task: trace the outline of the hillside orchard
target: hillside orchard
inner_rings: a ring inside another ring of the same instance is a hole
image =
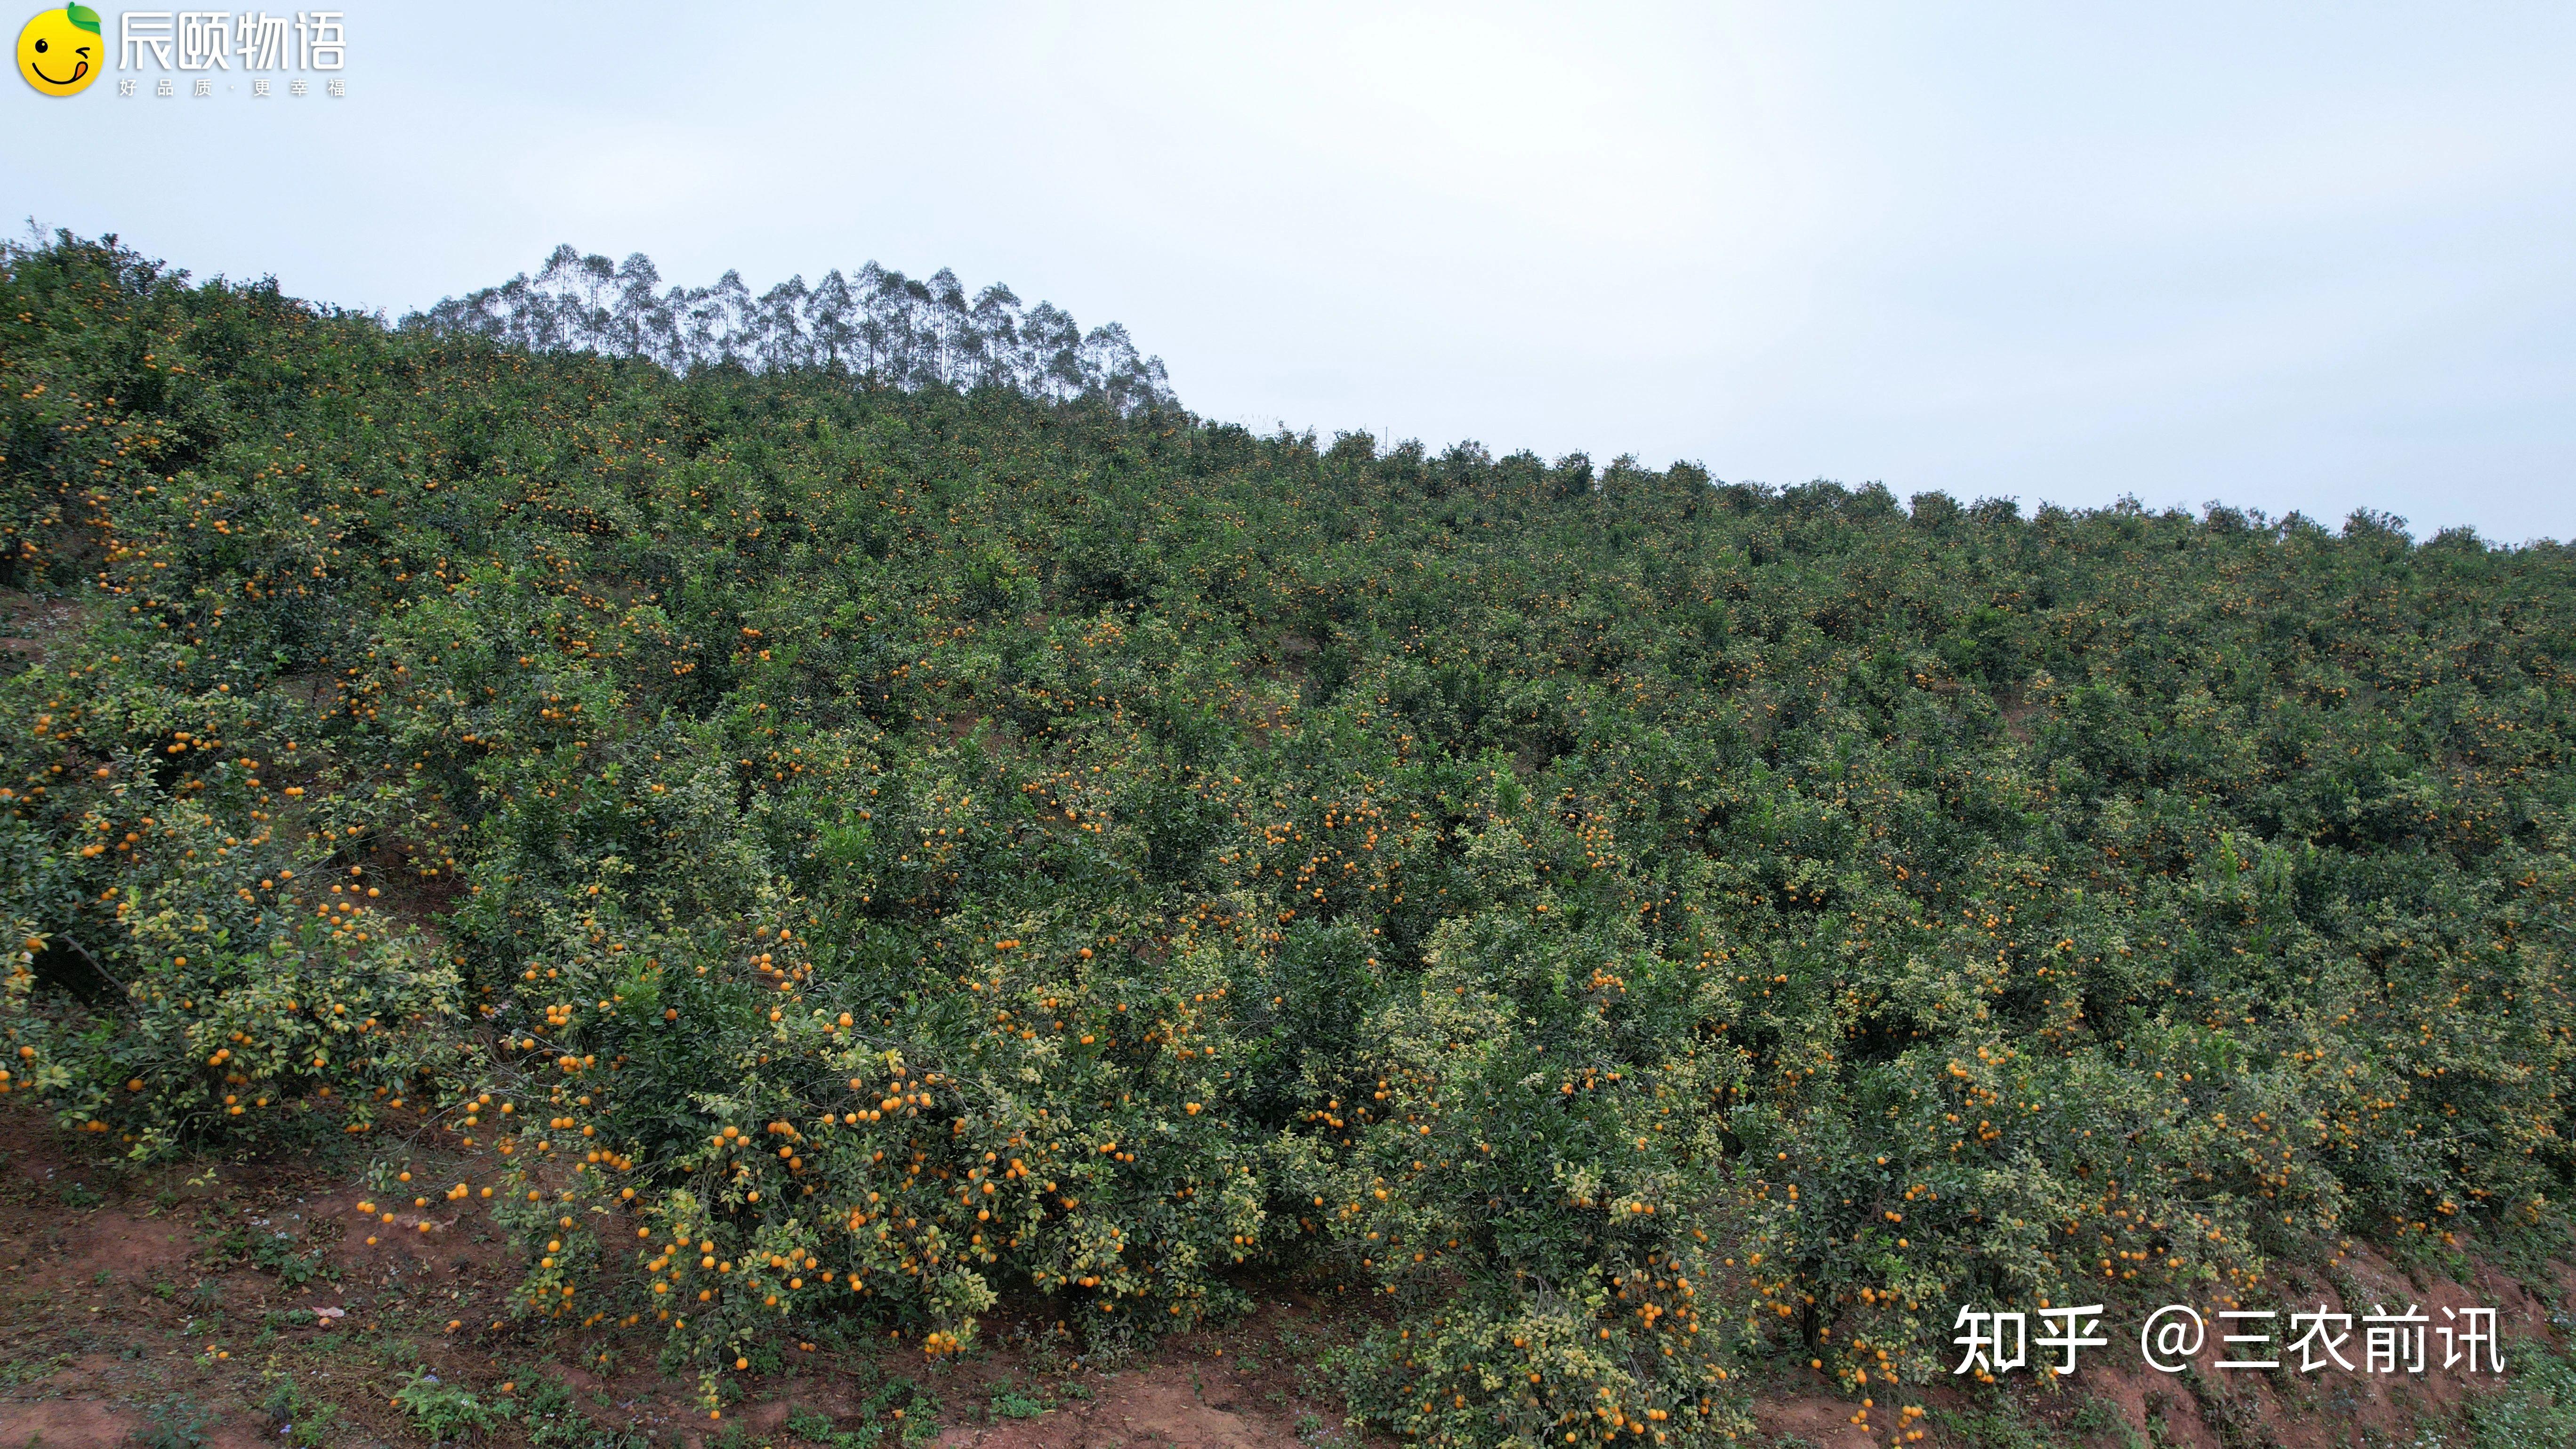
[[[2198,515],[1724,483],[1701,471],[1249,432],[1192,417],[1159,388],[904,377],[835,355],[675,360],[491,338],[447,311],[397,328],[67,237],[0,255],[0,570],[43,629],[0,685],[0,914],[10,917],[5,1084],[105,1150],[145,1159],[365,1136],[383,1155],[382,1210],[453,1198],[525,1252],[522,1314],[657,1333],[673,1370],[728,1372],[750,1345],[852,1321],[934,1354],[966,1348],[998,1295],[1033,1295],[1094,1340],[1160,1333],[1239,1313],[1264,1273],[1377,1310],[1345,1373],[1357,1404],[1394,1431],[1453,1444],[1711,1443],[1743,1432],[1746,1369],[1791,1361],[1894,1397],[1940,1377],[1957,1306],[2210,1301],[2363,1240],[2422,1261],[2562,1251],[2571,1168],[2569,736],[2576,560],[2359,513],[2336,528],[2212,507]],[[401,1182],[391,1174],[436,1147],[508,1164],[480,1181]]]

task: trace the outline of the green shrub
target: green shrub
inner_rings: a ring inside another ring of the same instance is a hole
[[[43,623],[0,690],[0,912],[12,925],[5,1087],[134,1157],[398,1129],[508,1166],[437,1190],[489,1209],[526,1255],[525,1315],[654,1326],[718,1408],[732,1368],[844,1321],[935,1355],[965,1347],[998,1294],[1030,1289],[1095,1342],[1188,1326],[1239,1311],[1238,1268],[1291,1272],[1386,1311],[1334,1367],[1374,1419],[1442,1443],[1712,1443],[1742,1432],[1746,1370],[1809,1363],[1890,1405],[1938,1375],[1956,1307],[2241,1292],[2284,1257],[2324,1262],[2358,1234],[2414,1256],[2562,1251],[2571,1166],[2569,683],[2554,651],[2576,622],[2569,553],[2244,515],[1919,504],[1909,518],[1882,489],[1716,485],[1701,471],[1249,434],[1182,414],[780,368],[761,373],[512,350],[169,274],[110,244],[63,238],[0,259],[0,538]],[[926,1433],[936,1408],[889,1387],[880,1419]]]
[[[2576,1442],[2576,1358],[2537,1341],[2525,1340],[2513,1345],[2505,1385],[2499,1392],[2471,1397],[2463,1407],[2463,1416],[2477,1449],[2505,1449],[2510,1446]]]
[[[438,1444],[467,1439],[489,1432],[514,1413],[510,1404],[487,1405],[463,1386],[442,1383],[437,1376],[423,1372],[392,1394],[393,1405],[405,1411],[418,1429]]]
[[[262,1411],[279,1426],[279,1432],[300,1449],[323,1444],[338,1413],[335,1406],[304,1391],[291,1372],[274,1374],[269,1392],[261,1405]]]

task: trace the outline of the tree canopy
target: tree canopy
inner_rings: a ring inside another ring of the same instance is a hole
[[[2214,505],[2200,515],[1720,482],[1702,470],[1248,431],[1191,417],[1134,358],[1061,372],[1070,320],[989,327],[952,281],[657,294],[648,266],[575,259],[397,328],[68,237],[0,256],[0,496],[25,635],[0,699],[0,905],[16,929],[5,1086],[132,1155],[371,1133],[387,1152],[494,1153],[493,1212],[527,1254],[525,1313],[660,1331],[679,1361],[727,1363],[746,1342],[853,1315],[945,1352],[1003,1292],[1045,1295],[1086,1334],[1152,1333],[1238,1310],[1255,1271],[1386,1304],[1348,1382],[1389,1427],[1448,1443],[1719,1442],[1743,1429],[1743,1368],[1783,1357],[1895,1395],[1939,1375],[1955,1308],[2248,1292],[2280,1261],[2328,1262],[2357,1236],[2427,1260],[2560,1250],[2569,1182],[2570,556],[2357,514],[2338,529]]]

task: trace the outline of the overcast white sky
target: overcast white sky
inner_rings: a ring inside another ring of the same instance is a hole
[[[554,244],[653,256],[668,281],[701,283],[734,266],[753,287],[866,262],[991,282],[1130,329],[1192,407],[1212,418],[1538,450],[1701,461],[1723,479],[1836,480],[2094,506],[2129,492],[2154,507],[2214,500],[2335,521],[2362,505],[2508,540],[2576,535],[2576,10],[2560,5],[1615,5],[491,4],[347,0],[348,97],[252,100],[245,76],[217,71],[212,99],[118,98],[115,73],[68,101],[12,83],[0,105],[0,199],[11,216],[124,239],[201,275],[275,276],[294,294],[396,313],[532,268]]]

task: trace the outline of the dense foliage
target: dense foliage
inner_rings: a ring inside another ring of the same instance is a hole
[[[1385,1422],[1447,1443],[1702,1442],[1741,1430],[1738,1365],[1777,1353],[1871,1386],[1930,1377],[1960,1302],[2205,1297],[2363,1234],[2421,1252],[2557,1240],[2568,1182],[2570,583],[2567,551],[2245,515],[2039,510],[1815,484],[1781,491],[1617,464],[1250,435],[1159,405],[884,383],[831,366],[691,369],[378,325],[68,239],[7,254],[0,290],[0,441],[11,585],[32,595],[42,654],[0,684],[0,902],[25,944],[9,1003],[12,1086],[136,1155],[347,1130],[507,1153],[492,1208],[529,1249],[528,1312],[667,1325],[675,1357],[722,1365],[757,1337],[848,1314],[955,1348],[1000,1291],[1045,1294],[1095,1336],[1184,1325],[1240,1305],[1239,1268],[1294,1269],[1387,1306],[1350,1379]]]

